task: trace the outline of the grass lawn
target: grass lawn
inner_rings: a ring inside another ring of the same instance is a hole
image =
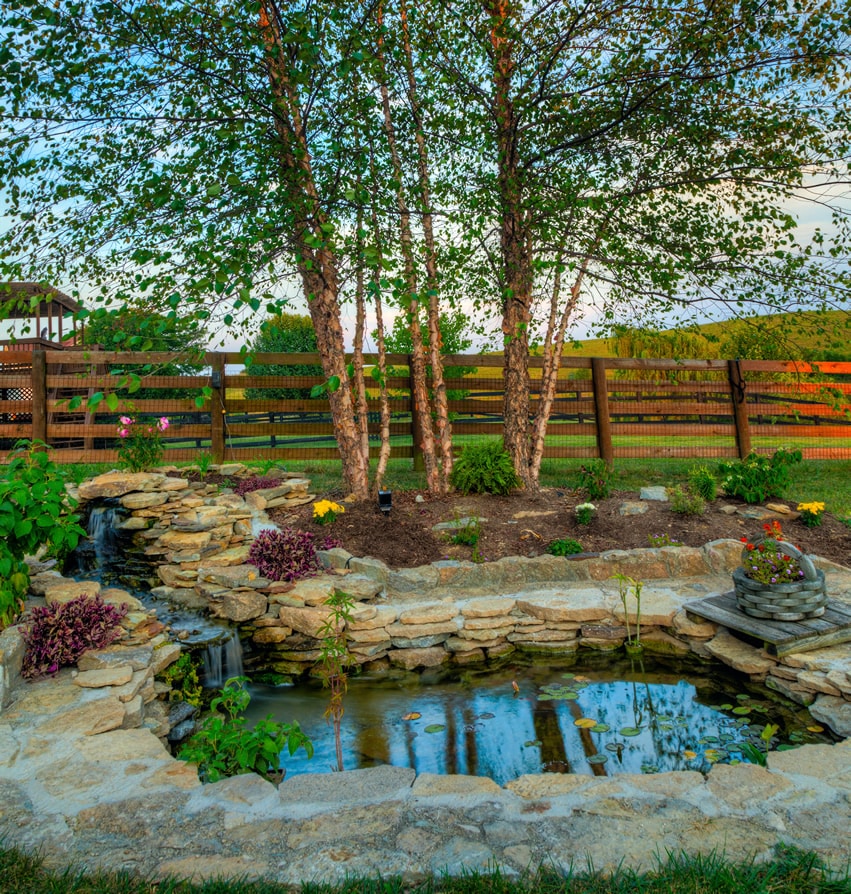
[[[714,855],[695,858],[670,856],[652,871],[639,873],[624,869],[608,875],[582,869],[566,877],[545,869],[525,878],[515,879],[496,873],[490,875],[470,874],[461,878],[432,878],[416,885],[405,885],[398,879],[353,879],[341,885],[305,884],[302,889],[303,894],[475,894],[745,894],[851,894],[851,876],[846,869],[839,873],[827,873],[815,855],[791,848],[781,851],[771,862],[734,864]],[[45,869],[40,859],[26,855],[12,848],[0,849],[0,894],[281,894],[294,891],[292,887],[273,882],[213,881],[198,884],[168,880],[153,882],[120,873],[84,873],[71,868],[58,873]]]

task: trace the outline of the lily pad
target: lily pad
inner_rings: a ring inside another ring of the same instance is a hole
[[[605,749],[611,752],[617,752],[622,751],[623,747],[622,743],[610,742],[605,745]]]
[[[479,714],[477,719],[491,719],[495,717],[495,714],[494,714],[490,712],[486,712]]]
[[[696,752],[689,750],[685,750],[682,754],[683,758],[687,760],[694,760],[698,756]]]
[[[432,734],[441,732],[445,730],[445,725],[441,724],[431,724],[425,727],[424,732]]]
[[[411,721],[416,720],[421,718],[421,713],[417,712],[410,712],[406,714],[401,718],[404,721]]]
[[[728,757],[727,751],[720,749],[707,749],[704,753],[704,757],[711,763],[716,763]]]
[[[588,757],[588,763],[594,765],[600,765],[606,763],[608,760],[608,756],[604,754],[595,754]]]
[[[732,709],[732,713],[738,715],[746,715],[750,713],[752,709],[752,707],[748,705],[740,705]]]
[[[626,737],[632,737],[640,735],[642,729],[635,727],[624,727],[619,730],[620,734]]]
[[[535,739],[537,740],[529,740],[524,743],[524,747],[539,747],[543,744],[541,740]]]
[[[580,718],[574,721],[574,725],[579,728],[584,729],[593,729],[597,724],[597,720],[590,718]]]
[[[611,727],[607,724],[603,723],[598,723],[593,727],[592,726],[591,731],[597,733],[604,733],[610,731]]]

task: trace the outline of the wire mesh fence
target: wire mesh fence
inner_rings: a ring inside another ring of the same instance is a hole
[[[197,367],[177,376],[157,373],[174,355],[109,353],[97,351],[0,351],[0,459],[21,439],[37,439],[49,444],[58,463],[116,462],[121,415],[139,420],[169,418],[164,440],[166,462],[188,462],[208,453],[213,461],[334,459],[338,456],[328,395],[314,392],[323,375],[279,374],[275,368],[321,369],[318,354],[253,355],[249,375],[242,354],[208,353]],[[623,457],[730,458],[784,447],[801,449],[806,458],[851,459],[851,362],[814,364],[772,361],[677,360],[563,358],[548,424],[544,456],[551,459],[601,457],[612,463]],[[477,440],[503,435],[503,358],[499,355],[460,355],[446,358],[453,438],[456,451]],[[392,354],[387,382],[390,397],[392,457],[416,459],[419,448],[415,434],[409,356]],[[371,445],[377,454],[380,437],[378,387],[369,376],[368,425]],[[538,407],[542,360],[533,357],[530,365],[531,415]]]

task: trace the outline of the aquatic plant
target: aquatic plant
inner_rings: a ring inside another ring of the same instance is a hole
[[[354,602],[353,597],[342,591],[335,591],[324,604],[331,610],[325,622],[318,630],[318,636],[321,637],[319,667],[323,683],[330,691],[330,698],[324,716],[334,729],[337,770],[341,773],[344,769],[341,731],[341,724],[344,711],[344,697],[348,688],[348,669],[353,660],[348,648],[346,628],[350,620]]]
[[[81,595],[67,602],[35,607],[32,611],[30,623],[23,628],[22,635],[25,645],[21,674],[26,678],[33,678],[58,672],[61,667],[75,664],[87,650],[105,647],[117,639],[123,632],[120,624],[127,611],[127,606],[117,607],[106,603],[98,596],[92,597]]]
[[[618,581],[620,598],[624,609],[624,621],[626,629],[626,648],[640,648],[641,594],[643,583],[627,575],[619,573],[613,576]],[[631,594],[636,603],[635,624],[635,635],[634,640],[630,633],[628,598]]]

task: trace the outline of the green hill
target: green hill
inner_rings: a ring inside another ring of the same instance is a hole
[[[706,358],[732,356],[754,359],[798,359],[851,360],[851,311],[835,311],[783,313],[715,322],[682,329],[670,329],[659,333],[625,328],[620,337],[621,351],[616,350],[616,337],[583,340],[578,347],[570,344],[565,347],[563,355],[576,357],[653,356],[675,356],[683,358]]]

